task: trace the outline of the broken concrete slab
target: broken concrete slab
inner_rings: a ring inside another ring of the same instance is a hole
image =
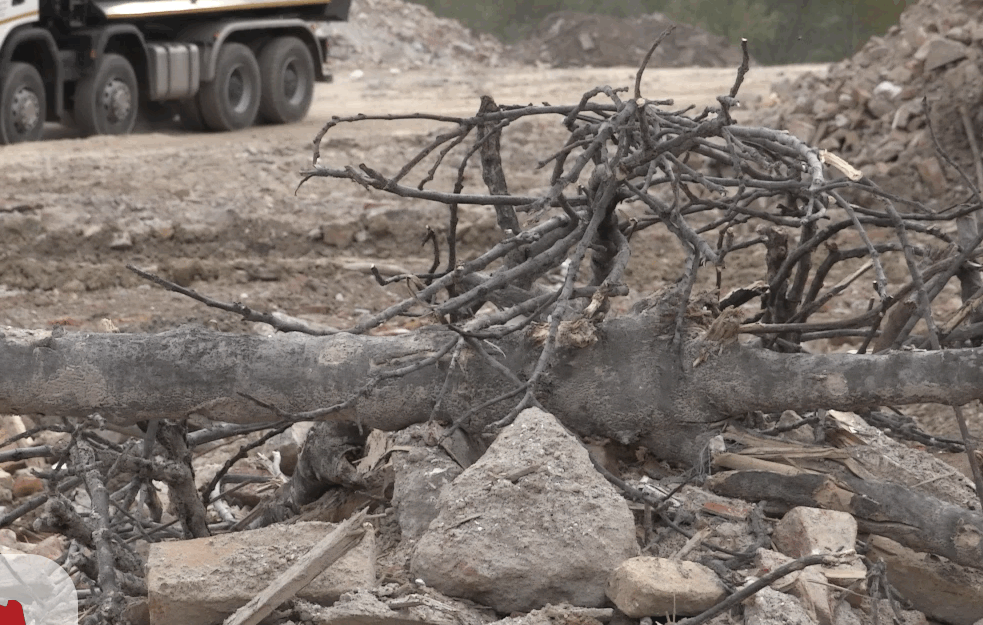
[[[670,615],[691,616],[701,613],[727,597],[727,590],[713,571],[698,563],[645,556],[624,561],[612,574],[607,586],[607,595],[622,612],[633,618]]]
[[[310,522],[273,526],[261,529],[190,540],[151,544],[147,567],[147,574],[151,619],[155,625],[209,625],[220,622],[251,599],[334,529],[334,524]],[[373,532],[367,532],[358,545],[320,575],[296,596],[319,602],[334,602],[344,591],[375,585],[375,541]]]
[[[477,601],[503,613],[532,611],[549,603],[567,603],[587,607],[599,607],[606,601],[604,589],[609,574],[623,561],[638,554],[634,518],[624,498],[594,468],[584,447],[550,414],[538,409],[527,409],[499,435],[483,456],[445,488],[439,499],[440,514],[417,543],[411,561],[411,574],[445,594]]]
[[[966,58],[968,50],[967,46],[953,40],[942,37],[933,37],[924,43],[916,52],[914,59],[924,61],[924,71],[931,71],[948,64]]]

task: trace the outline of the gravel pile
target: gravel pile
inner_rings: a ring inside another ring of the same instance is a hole
[[[624,18],[568,11],[561,11],[549,15],[538,25],[526,40],[514,46],[513,53],[518,60],[531,64],[542,64],[553,67],[583,67],[638,66],[650,46],[673,21],[659,12],[636,17]],[[678,24],[673,34],[660,44],[650,63],[650,67],[738,67],[742,53],[723,38],[686,24]]]
[[[374,67],[394,68],[402,70],[429,67],[498,66],[507,64],[504,44],[491,35],[475,33],[456,20],[438,17],[425,7],[400,0],[353,0],[348,22],[332,24],[331,64],[338,69],[352,69]]]
[[[336,68],[346,70],[374,67],[405,69],[432,67],[543,65],[551,67],[584,67],[637,66],[650,45],[671,22],[666,16],[656,13],[634,18],[622,18],[567,11],[554,13],[545,18],[524,41],[508,47],[491,35],[475,33],[456,20],[438,17],[425,7],[400,0],[354,0],[348,22],[332,24],[331,61]],[[738,66],[741,58],[740,51],[725,40],[689,25],[679,24],[674,34],[660,45],[651,63],[652,67],[707,67]]]
[[[958,173],[937,156],[927,121],[931,122],[941,146],[975,183],[977,162],[966,131],[975,136],[978,145],[983,127],[983,71],[983,4],[970,0],[925,0],[908,8],[884,37],[874,37],[851,58],[833,65],[825,77],[808,74],[795,81],[776,84],[772,95],[755,114],[755,124],[786,129],[797,137],[839,155],[887,190],[917,200],[936,210],[968,200],[971,192]],[[922,99],[927,99],[930,115],[926,115]]]

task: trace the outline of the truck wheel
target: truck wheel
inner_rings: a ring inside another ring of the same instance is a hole
[[[282,37],[273,40],[262,49],[259,58],[262,87],[260,105],[260,112],[265,119],[273,123],[289,123],[299,121],[305,117],[310,107],[313,95],[315,75],[313,61],[307,47],[296,37]]]
[[[136,121],[139,107],[138,85],[134,71],[128,60],[120,55],[104,53],[94,72],[79,81],[75,93],[74,114],[77,125],[88,135],[123,135],[131,132]]]
[[[8,68],[6,79],[0,83],[0,144],[9,144],[26,141],[33,141],[41,138],[46,111],[46,96],[42,79],[37,69],[27,63],[11,63]]]
[[[214,80],[201,86],[198,97],[203,119],[208,127],[215,131],[227,131],[245,128],[255,123],[260,102],[260,72],[258,64],[252,52],[247,46],[236,43],[227,43],[220,49],[216,67],[216,74]]]

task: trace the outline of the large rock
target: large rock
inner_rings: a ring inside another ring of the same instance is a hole
[[[622,496],[595,471],[584,448],[553,416],[536,408],[523,411],[511,426],[506,428],[481,458],[444,489],[439,499],[440,514],[417,544],[411,560],[411,574],[445,594],[471,599],[504,613],[531,611],[552,602],[597,608],[605,603],[605,585],[609,575],[621,562],[638,554],[633,516]]]
[[[775,527],[773,539],[779,550],[791,557],[796,558],[815,553],[834,553],[854,549],[857,536],[857,522],[851,515],[845,512],[800,506],[790,510]]]
[[[607,595],[622,612],[633,618],[670,615],[694,616],[717,604],[727,596],[727,590],[713,571],[699,563],[644,556],[624,561],[612,575],[607,587]]]
[[[924,61],[924,70],[931,71],[948,64],[966,57],[967,53],[967,47],[955,41],[938,37],[929,40],[919,48],[915,55],[915,59]]]
[[[210,625],[219,622],[254,597],[335,528],[331,523],[303,522],[191,540],[151,544],[147,567],[147,575],[151,620],[154,625]],[[323,603],[336,602],[342,593],[360,587],[375,586],[375,541],[373,532],[366,532],[360,543],[297,593],[297,597]]]
[[[792,558],[799,558],[807,555],[821,553],[835,553],[854,550],[857,537],[857,522],[850,513],[801,506],[794,508],[788,512],[776,526],[773,535],[773,541],[779,551]],[[847,586],[855,582],[866,578],[868,571],[857,556],[850,562],[821,568],[830,581]]]

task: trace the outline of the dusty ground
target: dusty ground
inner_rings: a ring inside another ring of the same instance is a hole
[[[445,218],[436,208],[369,193],[350,183],[316,178],[294,194],[300,171],[311,164],[311,138],[332,115],[427,112],[461,116],[475,112],[481,94],[491,94],[500,103],[575,103],[584,91],[601,84],[630,85],[635,74],[632,68],[549,70],[496,68],[465,71],[368,71],[359,79],[340,73],[333,84],[319,85],[313,110],[304,124],[255,128],[228,134],[187,134],[175,128],[123,137],[71,138],[71,130],[53,126],[48,141],[0,148],[0,325],[37,328],[60,324],[79,329],[98,329],[105,318],[124,331],[157,330],[188,322],[208,323],[224,330],[250,330],[243,321],[147,284],[125,269],[127,262],[154,271],[220,299],[239,300],[262,309],[285,311],[317,323],[344,326],[365,309],[377,309],[398,296],[378,288],[366,271],[370,262],[420,270],[429,266],[428,251],[418,247],[426,220],[437,227]],[[425,121],[359,123],[335,128],[322,146],[322,161],[333,166],[365,162],[391,174],[440,127]],[[555,119],[514,126],[503,142],[513,192],[540,186],[548,172],[534,171],[536,160],[561,144],[564,132]],[[708,104],[733,84],[733,69],[660,69],[647,72],[642,94],[654,98],[674,97],[677,104]],[[817,65],[753,69],[741,91],[751,107],[777,79],[825,69]],[[677,266],[664,263],[636,264],[632,280],[637,288],[649,290],[676,276]],[[480,243],[481,234],[493,235],[490,209],[474,208],[465,217],[464,243]],[[438,176],[436,189],[450,185]],[[479,174],[470,183],[482,188]]]

